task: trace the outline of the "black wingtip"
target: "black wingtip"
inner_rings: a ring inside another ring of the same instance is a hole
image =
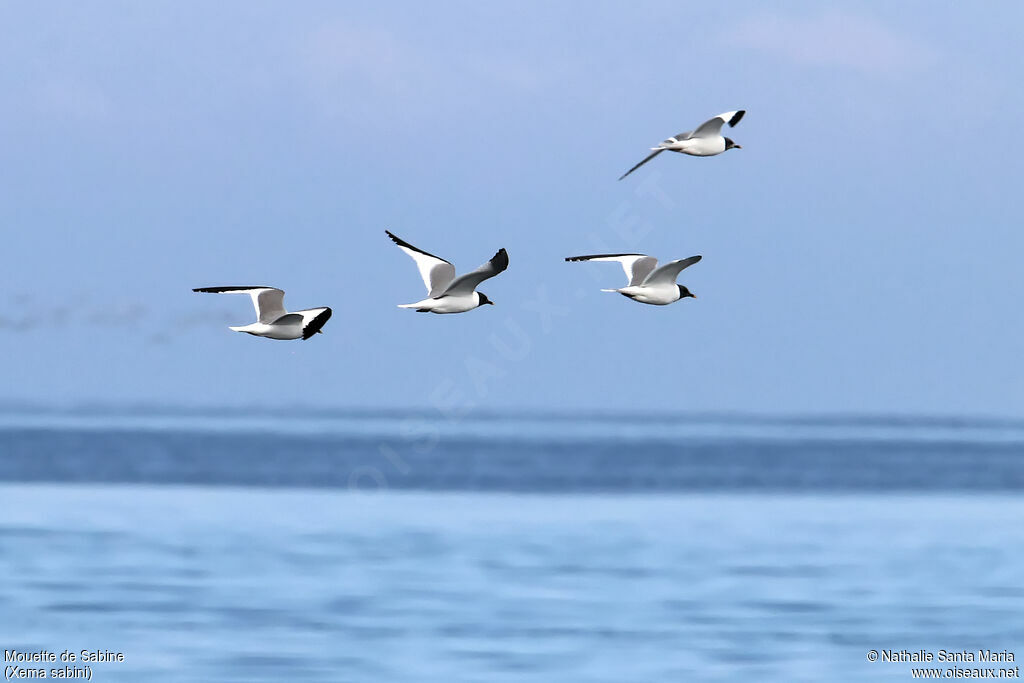
[[[598,258],[611,258],[627,256],[633,256],[642,257],[646,256],[645,254],[631,253],[613,253],[611,254],[595,254],[581,255],[570,257],[566,257],[564,261],[587,261]]]
[[[738,110],[734,115],[729,121],[728,123],[731,128],[738,124],[745,114],[745,110]]]
[[[214,287],[207,287],[193,288],[192,292],[213,293],[224,293],[249,290],[258,289],[275,289],[268,286],[216,286]]]
[[[332,314],[331,308],[327,307],[325,310],[313,318],[310,322],[304,329],[302,339],[307,340],[319,332],[330,318]]]
[[[390,239],[397,245],[401,247],[410,249],[423,255],[443,261],[450,264],[447,260],[433,254],[417,247],[400,238],[393,233],[386,229],[385,232]]]
[[[491,262],[499,272],[503,271],[508,268],[509,258],[505,248],[500,248],[499,250],[491,260]]]
[[[396,235],[388,230],[385,230],[386,235],[398,246],[412,249],[416,251],[422,251],[417,248]]]

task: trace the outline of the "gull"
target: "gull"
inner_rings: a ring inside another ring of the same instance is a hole
[[[485,304],[494,304],[485,294],[474,290],[480,283],[501,273],[508,267],[509,259],[506,251],[503,247],[486,263],[474,271],[456,278],[454,266],[448,261],[419,249],[398,237],[389,231],[385,230],[390,239],[415,261],[428,292],[428,298],[414,303],[398,305],[399,308],[412,308],[419,312],[430,312],[438,314],[459,313],[468,311]]]
[[[196,287],[192,292],[247,294],[251,296],[258,318],[258,322],[243,326],[235,326],[228,328],[235,331],[278,340],[308,339],[317,333],[321,333],[321,329],[333,313],[329,307],[321,307],[288,313],[283,306],[284,291],[276,288],[261,286]]]
[[[601,289],[605,292],[617,292],[637,302],[654,305],[667,305],[687,297],[696,298],[685,286],[676,284],[676,279],[682,270],[700,261],[703,257],[699,255],[669,262],[658,268],[656,258],[641,254],[601,254],[570,257],[566,258],[566,262],[579,261],[611,261],[620,263],[629,279],[628,286],[617,289]]]
[[[713,156],[732,148],[741,149],[742,147],[729,138],[721,135],[721,128],[726,122],[731,127],[736,126],[745,114],[745,109],[721,114],[705,122],[694,130],[681,133],[665,140],[657,146],[651,148],[652,153],[637,164],[619,178],[621,180],[665,150],[696,156]]]

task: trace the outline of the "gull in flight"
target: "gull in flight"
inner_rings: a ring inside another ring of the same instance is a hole
[[[454,266],[448,261],[419,249],[386,230],[390,239],[415,261],[428,292],[428,298],[414,303],[399,305],[400,308],[412,308],[419,312],[430,312],[439,314],[458,313],[469,311],[482,305],[494,303],[484,294],[474,290],[484,281],[497,275],[507,269],[509,261],[506,250],[502,248],[486,263],[474,271],[456,278]]]
[[[569,257],[565,261],[611,261],[620,263],[629,279],[628,286],[617,289],[602,289],[606,292],[617,292],[637,302],[654,305],[667,305],[687,297],[696,298],[685,286],[676,284],[676,279],[682,270],[700,261],[703,256],[697,255],[684,259],[672,261],[657,268],[657,259],[643,254],[601,254]]]
[[[192,292],[246,294],[251,296],[258,318],[258,322],[243,326],[232,326],[230,330],[278,340],[308,339],[315,334],[319,333],[332,314],[331,308],[325,307],[309,309],[288,313],[283,306],[284,291],[270,287],[243,286],[233,287],[212,287],[194,288]]]
[[[737,125],[744,115],[746,110],[740,110],[721,114],[705,122],[694,130],[681,133],[665,140],[657,146],[651,148],[652,152],[618,179],[621,180],[665,150],[696,156],[713,156],[732,148],[741,149],[739,145],[729,138],[721,135],[721,128],[726,122],[731,127]]]

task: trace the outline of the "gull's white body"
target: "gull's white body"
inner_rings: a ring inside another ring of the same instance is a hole
[[[482,282],[503,272],[508,267],[508,257],[505,249],[500,249],[492,259],[476,270],[456,278],[454,266],[449,262],[414,246],[386,230],[388,237],[414,260],[428,292],[428,298],[414,303],[402,304],[397,307],[438,314],[462,313],[492,302],[474,289]]]
[[[441,314],[458,313],[466,312],[482,305],[479,293],[474,291],[467,295],[450,295],[437,298],[429,298],[413,303],[400,305],[397,307],[414,309],[420,312],[428,312]]]
[[[684,269],[700,261],[702,257],[698,256],[672,261],[657,268],[657,258],[642,254],[600,254],[584,256],[570,257],[565,261],[583,261],[616,262],[621,264],[629,282],[625,287],[613,289],[603,289],[602,291],[619,293],[639,303],[661,306],[671,304],[685,297],[697,298],[687,289],[680,287],[676,282],[679,273]]]
[[[678,286],[673,282],[668,284],[630,286],[617,289],[604,289],[600,291],[620,293],[640,303],[663,306],[679,301],[681,296]]]
[[[306,328],[316,317],[330,309],[326,307],[321,307],[293,312],[285,316],[286,320],[269,323],[258,322],[243,326],[232,326],[228,329],[276,340],[289,340],[302,339]],[[294,316],[301,316],[301,319],[291,318]]]
[[[695,138],[680,140],[667,140],[658,147],[650,148],[653,150],[663,150],[682,153],[694,156],[713,156],[724,152],[726,148],[726,144],[724,136],[718,135],[718,136],[707,138]]]
[[[208,287],[193,289],[194,292],[246,294],[250,295],[259,321],[243,326],[230,326],[231,330],[276,340],[284,340],[307,339],[319,332],[331,315],[331,309],[327,307],[306,309],[289,313],[285,309],[283,303],[284,291],[270,287]]]

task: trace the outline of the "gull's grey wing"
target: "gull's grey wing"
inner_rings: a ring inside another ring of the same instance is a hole
[[[477,269],[455,279],[443,293],[444,296],[453,295],[464,295],[472,293],[480,283],[501,273],[508,267],[509,259],[505,249],[501,248],[488,262]]]
[[[684,259],[672,261],[656,269],[648,275],[642,284],[646,286],[660,284],[674,284],[679,273],[684,269],[700,261],[703,256],[697,255]]]
[[[449,262],[414,246],[386,230],[387,236],[415,261],[423,281],[428,291],[428,297],[437,297],[449,287],[455,277],[455,267]]]
[[[630,169],[624,174],[620,176],[619,180],[623,179],[662,152],[665,149],[656,149],[649,155]]]
[[[629,281],[628,286],[640,285],[657,266],[657,258],[641,254],[596,254],[570,257],[564,259],[568,262],[579,261],[620,262]]]
[[[219,293],[240,293],[250,294],[259,322],[269,324],[287,314],[283,304],[284,291],[276,288],[255,286],[230,286],[228,287],[214,287],[194,288],[192,292]]]
[[[301,325],[305,319],[300,313],[289,313],[280,317],[273,322],[278,325]]]
[[[274,288],[265,288],[251,294],[258,317],[260,323],[270,323],[286,314],[286,310],[283,304],[284,291]]]
[[[703,123],[688,136],[691,137],[712,137],[720,135],[722,126],[727,122],[731,128],[740,122],[745,113],[745,109],[721,114]]]

